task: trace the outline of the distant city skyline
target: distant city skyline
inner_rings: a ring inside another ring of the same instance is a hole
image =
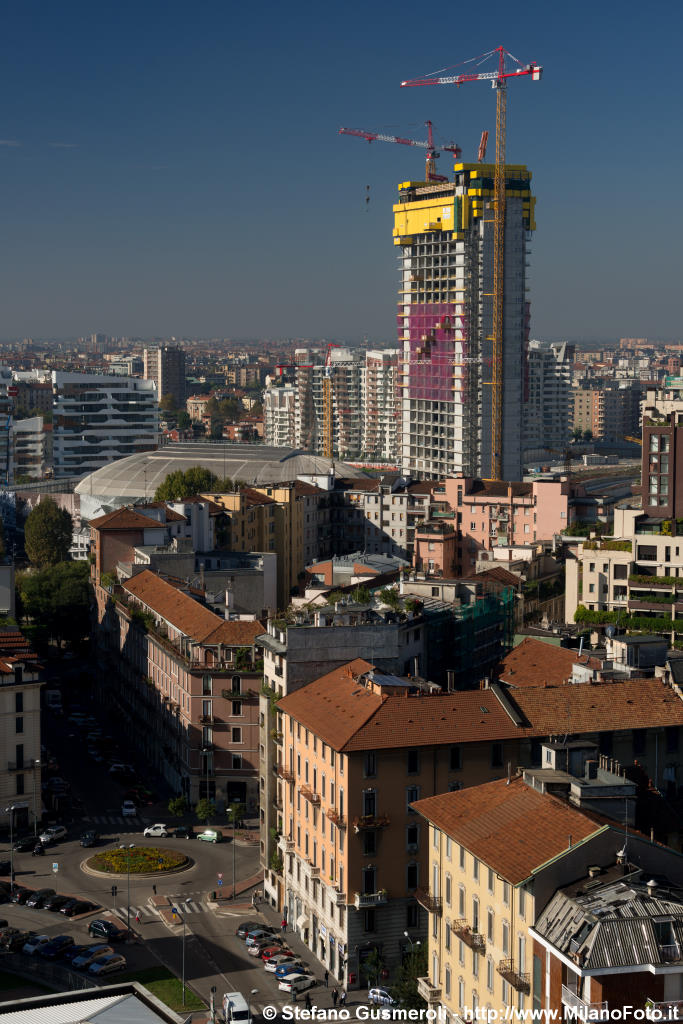
[[[454,65],[503,43],[518,58],[544,65],[542,82],[514,81],[509,90],[508,162],[528,164],[538,202],[530,271],[531,337],[608,344],[619,337],[638,335],[675,341],[681,334],[679,247],[682,211],[675,187],[683,144],[676,129],[681,8],[655,0],[647,12],[630,0],[616,8],[579,2],[568,11],[532,1],[521,13],[493,0],[482,19],[427,10],[417,19],[412,4],[348,4],[323,13],[307,4],[231,8],[211,0],[193,12],[176,1],[97,8],[76,0],[59,8],[32,2],[6,12],[0,159],[3,213],[1,337],[69,338],[96,330],[119,336],[151,337],[363,339],[374,345],[394,343],[397,280],[391,212],[398,183],[423,175],[423,155],[415,149],[338,136],[339,126],[375,129],[422,139],[428,117],[440,142],[454,139],[473,162],[482,129],[490,130],[489,159],[495,133],[495,95],[485,84],[400,90],[400,80]],[[439,171],[450,172],[450,159],[443,153]]]

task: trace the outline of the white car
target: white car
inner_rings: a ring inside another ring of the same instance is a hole
[[[316,985],[316,979],[310,975],[298,974],[292,974],[280,980],[278,987],[281,991],[298,993],[306,990]]]
[[[41,948],[48,944],[52,940],[46,935],[34,935],[26,942],[22,948],[22,952],[28,954],[37,954]]]
[[[368,1001],[377,1005],[395,1006],[396,1002],[386,989],[379,988],[375,987],[370,989],[368,993]]]
[[[66,836],[68,830],[63,826],[57,826],[59,825],[49,827],[41,834],[39,838],[42,845],[49,845]]]
[[[265,961],[264,968],[266,972],[276,973],[275,972],[278,966],[288,963],[294,963],[297,959],[296,957],[284,954],[277,954]]]
[[[137,810],[136,806],[134,802],[130,800],[124,800],[122,804],[122,808],[121,813],[123,817],[128,817],[137,816]]]
[[[143,835],[145,837],[156,837],[167,838],[169,834],[166,825],[158,823],[144,828]]]

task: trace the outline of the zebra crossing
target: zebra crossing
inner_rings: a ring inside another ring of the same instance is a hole
[[[130,920],[135,921],[137,916],[142,921],[146,919],[153,919],[160,916],[158,909],[150,905],[138,906],[128,906],[124,905],[113,908],[112,912],[124,922],[128,922],[128,915],[130,912]],[[187,914],[195,914],[207,912],[208,909],[204,903],[199,901],[189,900],[185,902],[186,898],[184,896],[182,900],[177,901],[177,907],[182,915]]]
[[[83,821],[95,825],[114,825],[121,826],[126,825],[130,826],[132,831],[141,831],[145,826],[145,821],[137,816],[111,815],[84,816]]]

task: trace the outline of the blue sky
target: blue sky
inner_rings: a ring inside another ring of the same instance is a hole
[[[473,161],[482,129],[495,133],[495,96],[487,84],[400,90],[399,81],[453,65],[501,44],[522,60],[544,65],[543,82],[513,81],[508,95],[508,160],[530,166],[538,202],[531,271],[532,335],[543,338],[681,337],[682,149],[680,88],[683,8],[679,3],[542,3],[432,6],[405,2],[252,4],[161,0],[15,3],[4,8],[0,164],[2,231],[0,336],[66,337],[101,330],[111,334],[240,337],[363,337],[379,342],[394,340],[397,278],[391,210],[398,182],[423,174],[421,151],[338,136],[341,125],[423,137],[423,121],[431,117],[440,142],[454,138]]]

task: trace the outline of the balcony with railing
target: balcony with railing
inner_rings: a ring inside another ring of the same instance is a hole
[[[649,1020],[679,1020],[683,1019],[683,1000],[655,1001],[651,999],[646,999],[646,1010],[650,1012]]]
[[[497,966],[497,972],[517,991],[529,994],[530,990],[530,974],[518,970],[513,959],[509,958],[500,961]]]
[[[418,887],[415,891],[415,898],[419,904],[425,908],[429,913],[441,915],[442,911],[442,898],[432,894],[429,889]]]
[[[387,815],[367,814],[353,818],[353,827],[355,832],[358,833],[363,830],[384,828],[390,824],[390,820]]]
[[[417,977],[417,990],[419,995],[429,1004],[438,1003],[441,998],[441,987],[433,985],[428,977]]]
[[[335,824],[339,828],[346,828],[346,822],[342,814],[334,807],[327,808],[326,814],[327,818]]]
[[[313,790],[309,786],[305,785],[299,788],[299,790],[302,796],[312,804],[319,805],[321,800],[320,795]]]
[[[354,905],[357,910],[385,904],[388,902],[388,895],[387,890],[383,889],[373,893],[355,893],[354,898]]]
[[[346,905],[346,893],[335,888],[334,893],[334,897],[335,905],[340,906]]]
[[[288,853],[292,853],[294,850],[294,842],[293,838],[284,836],[280,836],[279,842],[278,844],[283,852]]]
[[[563,1005],[572,1010],[578,1011],[579,1016],[583,1019],[596,1019],[596,1015],[608,1011],[608,1001],[590,1002],[584,1000],[575,992],[565,985],[562,985],[561,994],[561,1000]]]
[[[486,941],[484,935],[472,929],[465,919],[459,919],[454,922],[452,929],[455,935],[474,951],[484,954],[486,947]]]
[[[276,769],[278,775],[286,781],[290,783],[294,783],[294,774],[292,770],[282,763],[278,762]]]
[[[199,720],[200,724],[209,724],[213,723],[214,719],[212,714],[203,714],[199,716]]]

